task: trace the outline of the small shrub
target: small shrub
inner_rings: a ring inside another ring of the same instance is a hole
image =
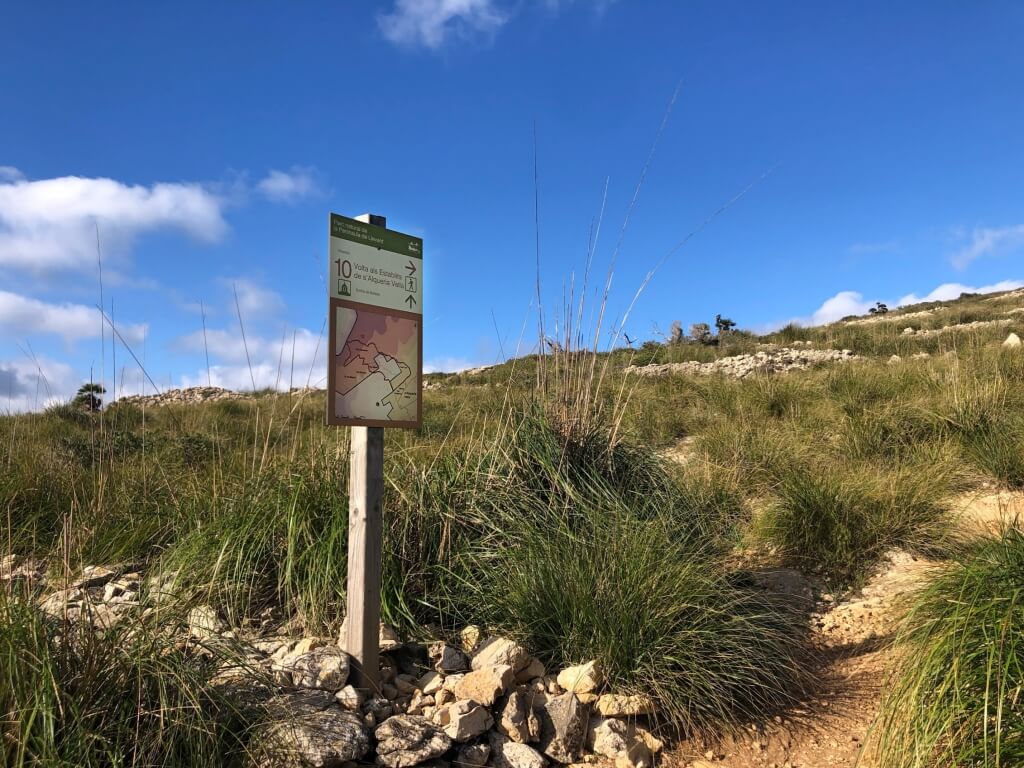
[[[968,437],[976,433],[988,430],[998,423],[1006,409],[1007,387],[1001,378],[980,376],[977,372],[968,374],[955,367],[949,373],[943,399],[940,405],[940,415],[954,434]]]
[[[804,328],[795,322],[791,322],[771,335],[772,338],[782,344],[791,344],[796,341],[804,341],[811,340],[814,335],[813,329]]]
[[[751,377],[744,381],[741,391],[745,401],[750,404],[751,415],[755,418],[765,415],[777,419],[797,416],[802,402],[807,398],[809,388],[806,381],[795,378],[768,374]]]
[[[766,493],[776,486],[780,476],[795,471],[802,463],[810,445],[800,433],[786,425],[746,418],[738,415],[732,418],[716,420],[697,436],[696,446],[710,461],[719,466],[735,467],[744,479],[744,483],[750,490]]]
[[[716,330],[719,335],[723,334],[727,334],[736,328],[736,323],[729,318],[724,317],[720,314],[716,314],[715,323]]]
[[[823,463],[808,465],[796,465],[781,474],[776,498],[757,525],[757,535],[776,546],[787,560],[805,569],[819,572],[832,582],[840,586],[858,583],[889,549],[898,547],[925,554],[937,553],[952,543],[951,520],[944,500],[954,484],[949,468],[942,463],[905,466],[888,472],[872,466],[854,467]]]
[[[97,453],[94,442],[87,434],[70,433],[57,439],[56,444],[59,453],[70,462],[82,467],[89,467],[95,460]]]
[[[71,402],[60,403],[47,407],[43,413],[48,417],[55,418],[80,427],[88,427],[93,421],[93,417],[89,410],[83,408]]]
[[[1021,628],[1024,624],[1024,534],[1017,528],[1010,528],[998,539],[987,540],[965,554],[921,591],[897,639],[899,658],[892,687],[885,696],[872,740],[879,768],[943,768],[947,766],[1015,766],[1024,764],[1024,699],[1021,694],[1024,677],[1024,643],[1021,639]]]
[[[516,532],[517,545],[487,549],[478,598],[489,623],[525,638],[529,646],[554,665],[599,659],[615,689],[648,693],[661,702],[674,724],[689,733],[707,733],[796,703],[806,681],[803,639],[799,621],[792,609],[758,589],[730,578],[713,561],[713,556],[682,547],[673,536],[673,526],[662,521],[641,522],[605,508],[586,513],[588,520],[522,524]]]
[[[101,410],[103,402],[101,396],[107,392],[102,385],[95,383],[85,383],[79,389],[71,404],[88,412],[96,412]]]
[[[602,430],[564,432],[548,417],[532,412],[514,418],[515,427],[477,448],[476,456],[437,466],[427,495],[409,501],[424,514],[403,516],[406,542],[421,541],[425,548],[417,555],[406,545],[397,548],[410,555],[405,573],[419,560],[436,564],[426,596],[445,625],[474,621],[520,637],[552,667],[593,658],[601,660],[616,689],[649,693],[663,703],[672,723],[692,733],[706,733],[795,702],[806,682],[803,629],[791,606],[725,569],[721,555],[744,505],[732,477],[691,470],[678,485],[666,466],[648,449],[616,443]]]
[[[86,626],[51,623],[26,599],[0,589],[0,763],[11,768],[35,766],[80,766],[88,768],[163,766],[167,767],[243,765],[246,721],[231,700],[209,683],[216,663],[175,648],[171,622],[158,626],[125,623],[98,635]]]
[[[162,560],[163,568],[180,573],[176,583],[184,599],[199,598],[221,609],[235,625],[265,609],[295,610],[309,628],[334,627],[344,615],[344,595],[347,572],[347,502],[334,475],[319,467],[304,474],[292,474],[282,469],[266,470],[259,476],[226,491],[215,506],[195,510],[188,515],[196,524],[180,533]]]
[[[845,450],[852,458],[863,459],[881,458],[898,461],[913,455],[921,445],[942,437],[941,427],[927,410],[914,403],[893,400],[890,404],[880,404],[870,408],[852,408],[843,425],[842,434]]]
[[[708,521],[708,544],[713,547],[718,541],[724,547],[731,546],[735,540],[742,524],[748,521],[748,506],[742,490],[742,485],[739,475],[735,471],[716,466],[709,462],[693,459],[679,473],[679,484],[681,496],[686,507],[696,511],[701,519]]]
[[[707,344],[711,342],[713,337],[710,327],[707,323],[695,323],[690,326],[689,335],[695,341],[703,344]]]
[[[199,433],[186,433],[179,436],[177,440],[183,462],[190,467],[201,467],[215,457],[215,442],[207,435]]]
[[[1000,423],[976,430],[963,438],[964,447],[972,463],[1007,487],[1015,489],[1024,488],[1024,419],[1000,418]]]
[[[1024,385],[1024,355],[1019,349],[1010,349],[1008,350],[1001,350],[997,360],[998,373],[1006,382],[1018,385]]]

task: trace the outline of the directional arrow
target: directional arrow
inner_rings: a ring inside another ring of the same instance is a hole
[[[410,276],[416,272],[416,268],[411,259],[406,267],[407,271]]]
[[[416,300],[411,294],[406,297],[405,301],[409,306],[411,308],[416,304]]]

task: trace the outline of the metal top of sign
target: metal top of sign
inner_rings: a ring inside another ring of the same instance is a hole
[[[332,213],[330,217],[330,230],[332,238],[337,238],[389,251],[414,258],[422,258],[423,242],[421,238],[405,234],[366,222]]]

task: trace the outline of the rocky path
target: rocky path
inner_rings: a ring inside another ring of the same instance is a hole
[[[797,572],[783,569],[774,572],[774,587],[816,599],[815,610],[811,615],[811,632],[825,662],[819,692],[801,708],[765,724],[751,725],[743,734],[725,740],[711,749],[683,742],[665,755],[662,765],[672,768],[829,768],[833,766],[874,767],[869,750],[863,749],[870,728],[878,712],[884,679],[892,655],[888,643],[900,619],[909,596],[940,565],[896,550],[862,590],[837,601],[827,593],[815,592],[812,584]],[[954,504],[965,531],[973,533],[997,531],[1002,524],[1024,517],[1024,493],[984,491],[961,496]]]

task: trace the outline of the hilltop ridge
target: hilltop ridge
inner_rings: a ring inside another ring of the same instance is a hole
[[[964,294],[953,300],[916,303],[881,313],[849,316],[830,324],[804,327],[793,324],[759,336],[740,329],[709,345],[684,337],[679,344],[647,342],[636,348],[624,347],[607,354],[617,358],[625,371],[646,375],[661,375],[665,373],[720,374],[742,377],[757,373],[787,372],[827,363],[844,362],[870,356],[922,357],[946,347],[941,344],[916,344],[922,340],[942,334],[981,331],[994,338],[1000,331],[1021,335],[1024,324],[1024,288],[989,294]],[[277,394],[304,397],[325,391],[312,386],[278,393],[266,389],[257,393],[202,386],[167,390],[159,393],[121,397],[116,402],[127,405],[193,404],[201,402],[269,396]],[[428,373],[423,377],[427,391],[446,382],[469,381],[474,377],[492,375],[518,363],[513,360],[502,363],[479,366],[452,373]],[[857,330],[877,330],[876,334],[857,334]]]

